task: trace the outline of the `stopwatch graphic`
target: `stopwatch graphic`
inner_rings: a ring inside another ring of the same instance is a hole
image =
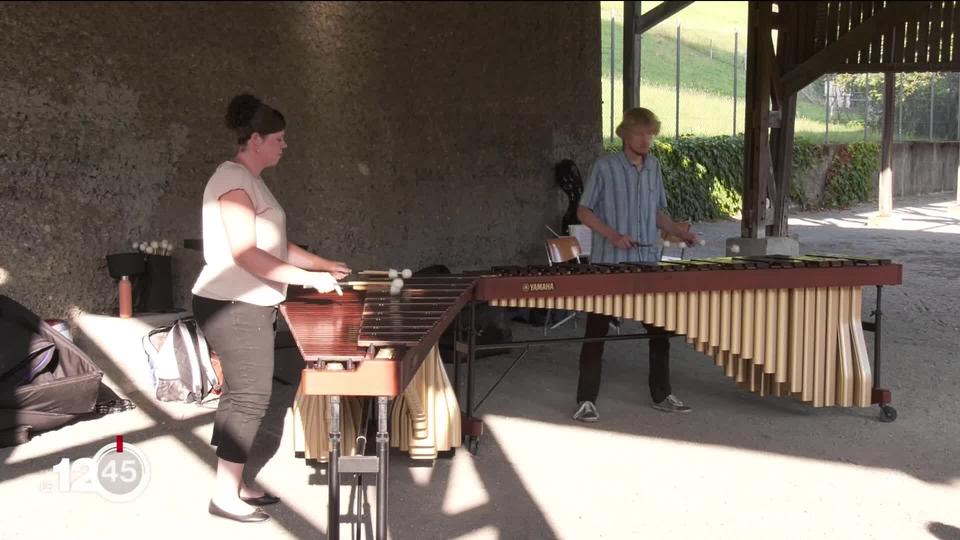
[[[105,445],[91,458],[81,458],[72,461],[68,458],[62,458],[52,470],[58,474],[58,483],[59,491],[64,492],[90,493],[95,492],[105,499],[114,502],[125,502],[133,500],[145,490],[150,480],[150,472],[149,463],[142,451],[130,444],[125,444],[122,435],[118,435],[115,443]],[[51,491],[54,485],[45,481],[41,486],[44,491]]]
[[[103,498],[116,502],[124,502],[134,499],[143,492],[149,482],[150,474],[149,464],[142,452],[132,444],[124,444],[122,436],[118,436],[115,443],[106,445],[99,450],[93,459],[96,469],[98,492]]]

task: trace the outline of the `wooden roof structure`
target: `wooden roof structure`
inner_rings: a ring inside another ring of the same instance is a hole
[[[792,158],[797,92],[826,73],[847,73],[960,71],[960,1],[749,1],[748,16],[743,218],[741,237],[787,236],[787,207]],[[633,70],[625,70],[625,106],[635,106],[638,93],[639,55],[639,34],[687,6],[692,2],[664,2],[641,16],[639,2],[629,2],[625,3],[625,68],[632,64]],[[887,74],[882,164],[881,169],[889,172],[892,139],[893,77]],[[890,197],[892,179],[887,175],[887,186],[881,176],[881,215],[884,211],[884,197]]]

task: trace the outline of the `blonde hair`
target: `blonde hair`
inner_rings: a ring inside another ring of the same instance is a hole
[[[655,134],[659,134],[661,125],[659,118],[650,110],[642,107],[628,109],[624,112],[623,119],[617,127],[615,133],[622,139],[627,131],[631,128],[638,125],[645,126],[653,126]]]

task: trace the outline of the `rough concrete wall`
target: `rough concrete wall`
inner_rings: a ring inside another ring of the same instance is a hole
[[[458,268],[541,261],[545,222],[557,226],[566,200],[553,184],[553,164],[572,156],[584,170],[600,149],[599,40],[598,3],[316,3],[0,4],[0,239],[0,289],[46,316],[62,316],[74,309],[106,312],[115,300],[115,287],[105,268],[104,255],[126,249],[134,239],[167,239],[176,242],[200,236],[200,199],[206,179],[233,148],[221,120],[229,97],[250,90],[287,115],[289,148],[279,168],[264,175],[288,215],[291,240],[309,244],[324,256],[346,260],[356,269],[441,263]],[[174,257],[176,303],[187,307],[188,292],[201,264],[199,253],[180,251]]]
[[[960,145],[955,142],[905,142],[894,144],[893,159],[894,183],[894,193],[895,197],[956,191],[958,184],[958,156],[960,156]],[[823,157],[798,179],[808,201],[815,201],[819,199],[825,186],[826,174],[839,146],[835,144],[824,145]],[[879,166],[874,174],[870,193],[872,197],[877,198]]]
[[[952,191],[957,188],[958,158],[960,146],[955,142],[911,142],[894,144],[893,159],[894,183],[894,196],[914,195]]]

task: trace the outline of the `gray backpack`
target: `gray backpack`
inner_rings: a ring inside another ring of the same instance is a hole
[[[142,343],[150,366],[157,398],[161,401],[178,401],[187,403],[200,402],[220,384],[212,364],[208,345],[195,319],[186,318],[177,320],[174,324],[153,330],[143,338]]]

